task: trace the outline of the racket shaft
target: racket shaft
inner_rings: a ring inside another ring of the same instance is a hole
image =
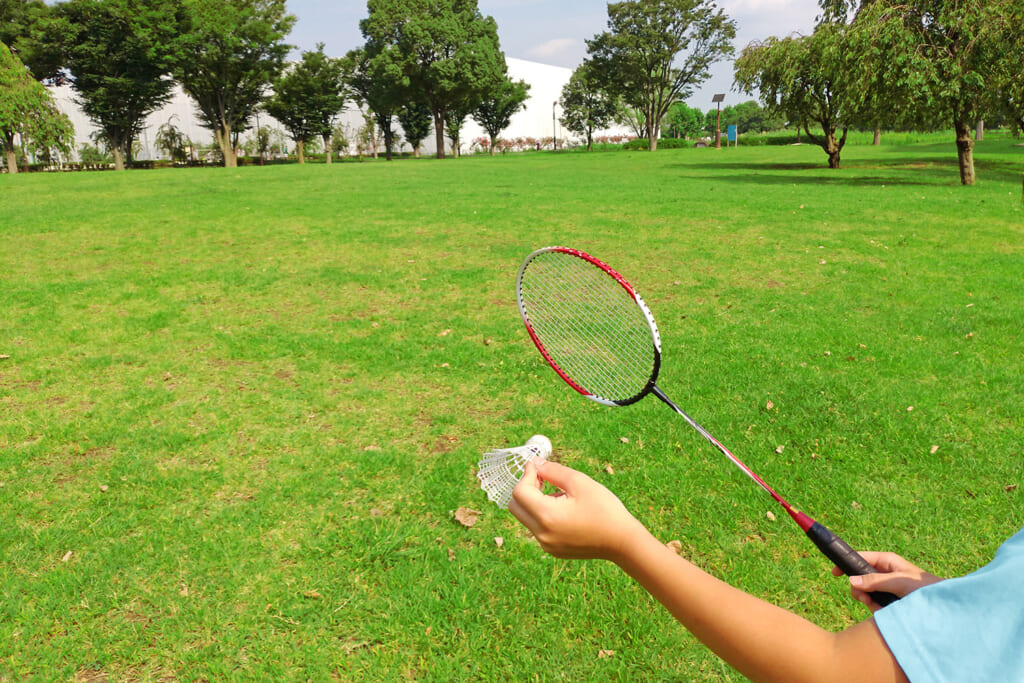
[[[747,476],[765,490],[778,502],[785,507],[789,507],[788,503],[783,499],[762,479],[734,455],[712,435],[674,403],[656,384],[652,389],[653,393],[683,418],[692,427],[713,445]]]
[[[876,573],[875,568],[838,536],[822,524],[816,522],[805,532],[809,539],[817,546],[820,551],[848,576],[855,576]],[[876,591],[870,593],[873,600],[881,606],[885,606],[897,600],[898,596],[887,592]]]

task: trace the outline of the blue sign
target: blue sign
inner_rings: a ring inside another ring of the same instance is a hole
[[[727,132],[728,130],[728,140],[731,142],[736,142],[737,138],[737,125],[728,125]]]

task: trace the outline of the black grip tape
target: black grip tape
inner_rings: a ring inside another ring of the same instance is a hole
[[[855,576],[876,573],[874,567],[870,564],[844,541],[820,523],[815,522],[805,533],[825,556],[844,572],[847,576]],[[881,606],[885,606],[899,599],[896,595],[886,592],[876,591],[870,593],[873,600]]]

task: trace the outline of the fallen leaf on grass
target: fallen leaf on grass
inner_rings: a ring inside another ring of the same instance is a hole
[[[65,563],[69,561],[73,555],[73,551],[70,551],[70,550],[65,553],[61,559],[61,561]]]
[[[779,445],[774,451],[778,454],[782,454],[784,450],[784,445]]]
[[[1010,492],[1016,490],[1018,486],[1017,484],[1012,484],[1004,486],[1004,491],[1006,492]]]
[[[598,654],[598,658],[601,659],[611,657],[615,655],[615,650],[609,650],[601,649]]]
[[[460,507],[455,511],[454,516],[456,520],[465,527],[469,528],[473,527],[482,513],[479,511],[464,507]]]
[[[304,591],[303,596],[310,599],[319,599],[323,597],[318,591],[314,590]]]
[[[497,536],[499,537],[494,537],[494,541],[496,546],[499,548],[503,547],[504,541],[503,537]]]
[[[0,360],[5,360],[10,358],[10,356],[6,354],[0,354]]]
[[[436,336],[442,337],[446,336],[452,333],[452,329],[445,329]]]
[[[939,446],[937,445],[933,445],[930,450],[930,454],[935,454],[939,448]]]
[[[620,440],[622,443],[627,444],[629,443],[629,439],[626,437],[621,437]]]
[[[768,520],[772,521],[776,521],[776,517],[774,513],[771,511],[767,511],[766,516]]]
[[[774,408],[774,404],[771,400],[767,400],[766,405],[766,410],[771,410]]]
[[[611,464],[607,464],[604,469],[610,475],[614,475],[615,473],[612,465]]]
[[[680,555],[682,551],[682,543],[678,540],[673,540],[666,543],[666,547],[673,551],[675,554]]]

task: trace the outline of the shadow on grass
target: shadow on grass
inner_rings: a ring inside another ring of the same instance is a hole
[[[829,169],[824,161],[818,164],[801,162],[773,163],[743,162],[712,162],[699,164],[696,169],[716,170],[716,177],[728,182],[770,185],[808,182],[829,185],[859,186],[870,185],[930,186],[959,184],[958,162],[954,151],[949,159],[925,159],[913,161],[904,157],[898,160],[880,157],[854,159],[841,164],[838,170]],[[1024,171],[1024,165],[1005,160],[981,159],[975,157],[975,170],[978,182],[1019,182]],[[694,165],[675,165],[677,169],[690,171],[687,175],[693,177]]]

